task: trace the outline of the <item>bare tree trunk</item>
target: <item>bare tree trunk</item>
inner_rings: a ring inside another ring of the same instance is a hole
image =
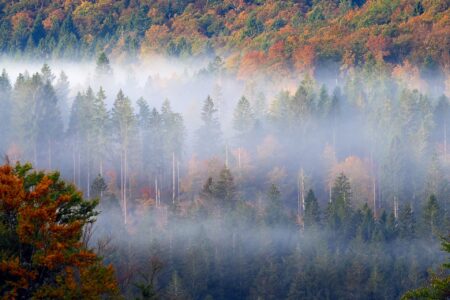
[[[377,208],[376,195],[377,197],[376,188],[376,179],[374,174],[373,179],[373,199],[374,215],[376,218],[377,214]]]
[[[173,205],[175,202],[175,154],[173,151],[172,160],[172,199]]]
[[[370,161],[372,173],[372,177],[373,193],[373,214],[375,218],[377,215],[377,204],[376,200],[377,200],[376,181],[376,174],[373,159],[373,152],[371,148],[370,151]]]
[[[90,199],[90,168],[90,149],[88,146],[87,161],[87,198]]]
[[[127,181],[127,149],[125,146],[124,164],[124,208],[125,220],[125,224],[127,224],[127,185],[126,187]]]
[[[330,183],[329,190],[329,201],[331,204],[332,200],[332,187]]]
[[[397,198],[398,197],[394,196],[394,216],[396,220],[398,217],[398,203]]]
[[[300,216],[301,197],[300,188],[300,175],[301,174],[297,173],[297,218],[301,217]]]
[[[124,188],[123,184],[124,180],[124,174],[123,176],[124,170],[124,165],[123,150],[123,146],[120,150],[120,196],[122,204],[122,209],[124,209],[124,201],[123,192]],[[125,218],[125,213],[124,215],[124,220]]]
[[[180,165],[178,159],[177,161],[177,201],[179,201],[180,187]]]

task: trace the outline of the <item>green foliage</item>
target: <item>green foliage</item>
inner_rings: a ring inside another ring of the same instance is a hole
[[[217,110],[211,97],[209,95],[205,100],[202,108],[201,115],[201,119],[203,122],[202,126],[198,129],[197,133],[198,137],[197,146],[197,153],[202,157],[210,157],[218,153],[221,149],[220,145],[221,141],[221,133],[220,124],[217,115],[218,110]]]
[[[304,225],[306,229],[320,224],[320,211],[319,207],[318,202],[313,191],[310,189],[305,199]]]
[[[244,32],[244,36],[249,37],[253,38],[260,34],[264,31],[265,28],[263,23],[253,14],[251,15],[250,15],[246,22],[246,28]]]
[[[276,185],[272,184],[269,189],[267,197],[268,199],[268,204],[266,208],[266,220],[267,224],[273,226],[284,223],[286,220],[284,213],[284,208],[280,198],[280,192]]]
[[[402,296],[402,299],[406,300],[407,299],[447,299],[450,295],[450,274],[449,276],[450,268],[450,263],[447,262],[442,265],[443,272],[441,276],[433,274],[430,281],[426,287],[420,288],[415,290],[409,291]],[[450,255],[450,244],[449,237],[445,238],[442,238],[442,249]]]
[[[254,123],[254,117],[252,109],[249,101],[243,96],[239,101],[235,109],[233,117],[233,128],[241,134],[247,133],[253,129]]]

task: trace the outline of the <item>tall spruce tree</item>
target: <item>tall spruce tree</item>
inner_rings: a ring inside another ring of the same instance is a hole
[[[201,114],[201,119],[203,123],[197,132],[197,153],[202,157],[210,157],[215,154],[219,153],[221,140],[221,133],[220,124],[217,115],[218,110],[217,110],[211,97],[209,95],[205,100],[203,106]]]
[[[135,118],[131,102],[128,97],[123,94],[122,90],[120,90],[113,105],[111,116],[112,116],[112,124],[115,130],[115,140],[119,146],[120,168],[120,187],[122,207],[124,218],[124,223],[127,223],[127,201],[128,192],[127,191],[128,184],[129,158],[130,142],[132,137]]]
[[[312,189],[310,189],[305,199],[304,223],[305,228],[309,228],[320,225],[320,210],[317,199]]]

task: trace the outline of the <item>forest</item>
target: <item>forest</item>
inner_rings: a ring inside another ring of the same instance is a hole
[[[0,1],[0,299],[406,299],[450,299],[450,163],[449,144],[450,116],[450,6],[447,0],[185,0],[64,0]]]
[[[116,67],[103,52],[83,84],[71,85],[70,78],[79,74],[72,67],[56,76],[48,63],[35,72],[21,71],[13,80],[5,69],[1,75],[0,120],[1,149],[7,163],[29,162],[38,170],[59,170],[47,177],[41,172],[31,173],[31,164],[4,168],[5,177],[15,173],[21,181],[35,187],[27,192],[33,200],[45,178],[58,182],[52,195],[68,193],[77,199],[71,204],[81,215],[76,234],[84,248],[116,272],[100,278],[114,282],[111,297],[150,299],[367,299],[399,298],[407,291],[425,285],[446,258],[439,241],[449,233],[449,157],[447,146],[450,110],[448,99],[431,78],[424,81],[425,90],[409,89],[410,82],[401,81],[383,70],[358,69],[329,85],[307,75],[294,88],[274,89],[281,84],[254,79],[243,83],[220,70],[217,59],[194,72],[185,71],[162,78],[149,76],[143,85],[129,87],[130,80],[120,81]],[[90,282],[88,273],[81,280],[79,290],[72,291],[70,282],[59,288],[81,296],[85,285],[102,286],[102,282]],[[0,277],[2,294],[12,289],[22,298],[31,293],[11,284],[10,279]],[[60,290],[41,287],[35,283],[36,297],[55,297]],[[166,95],[181,85],[180,92],[173,94],[174,99],[145,100],[145,95]],[[143,96],[132,100],[126,94],[127,88]],[[12,270],[12,266],[1,264],[2,271]],[[3,212],[1,216],[6,224],[10,214]],[[0,234],[10,236],[5,224]],[[50,246],[44,253],[53,260]],[[2,262],[8,261],[8,254],[1,254]],[[60,266],[73,267],[70,260]],[[5,212],[12,207],[3,203]]]
[[[449,13],[449,3],[445,0],[292,0],[285,1],[267,0],[113,0],[29,0],[15,1],[1,0],[0,5],[0,51],[13,57],[22,58],[63,58],[71,60],[88,59],[97,56],[100,51],[108,52],[117,60],[126,61],[158,55],[187,59],[218,55],[225,58],[227,69],[241,76],[278,73],[287,76],[292,72],[308,72],[325,67],[334,71],[375,63],[390,65],[410,64],[421,68],[424,72],[437,76],[446,71],[450,62]]]

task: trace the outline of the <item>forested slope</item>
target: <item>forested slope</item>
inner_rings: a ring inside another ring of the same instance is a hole
[[[5,53],[36,58],[62,57],[71,59],[95,56],[103,50],[115,57],[136,57],[155,53],[179,57],[218,55],[226,58],[226,67],[244,76],[255,71],[278,72],[282,74],[293,71],[311,71],[316,67],[333,65],[345,68],[370,63],[390,66],[407,62],[419,67],[424,73],[436,75],[449,67],[450,30],[449,3],[445,0],[325,0],[319,1],[305,0],[287,1],[237,0],[216,1],[196,0],[186,1],[124,0],[116,1],[46,0],[8,1],[2,0],[0,6],[0,50]]]

